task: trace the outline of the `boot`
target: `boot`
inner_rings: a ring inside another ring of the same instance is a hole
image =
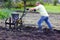
[[[37,31],[42,33],[43,32],[42,27],[40,27],[37,29],[39,30]]]
[[[51,31],[49,32],[54,33],[54,30],[52,29],[49,30]]]

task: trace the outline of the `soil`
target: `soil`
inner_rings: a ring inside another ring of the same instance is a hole
[[[21,31],[19,28],[18,30],[14,29],[13,31],[12,29],[7,30],[8,29],[2,28],[3,27],[3,23],[2,24],[0,23],[0,26],[2,26],[2,27],[0,27],[0,40],[60,40],[60,23],[59,23],[60,22],[60,15],[57,15],[57,14],[50,14],[50,19],[53,25],[56,25],[54,27],[56,26],[57,27],[57,29],[54,29],[54,32],[53,32],[46,28],[43,29],[43,32],[38,32],[38,29],[34,27],[27,27],[22,29]],[[59,29],[59,30],[56,30]],[[0,22],[2,22],[0,21]]]
[[[53,32],[46,28],[43,29],[43,32],[38,32],[37,28],[27,27],[22,30],[15,30],[17,29],[11,30],[12,29],[9,30],[1,28],[0,29],[0,40],[60,40],[60,30],[54,30],[54,32]]]

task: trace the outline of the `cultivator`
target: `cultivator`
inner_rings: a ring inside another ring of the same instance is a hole
[[[22,20],[23,19],[19,18],[19,14],[10,14],[13,16],[8,18],[5,20],[5,27],[7,27],[7,24],[11,30],[11,25],[14,25],[14,28],[18,26],[18,24],[22,25]]]
[[[24,1],[24,10],[21,17],[19,19],[19,14],[14,12],[14,13],[11,14],[11,17],[7,18],[5,21],[5,26],[6,28],[8,24],[9,25],[9,29],[11,29],[13,24],[15,26],[13,27],[14,29],[17,28],[22,28],[23,26],[22,18],[23,18],[25,14],[26,16],[27,11],[26,13],[26,0],[22,0]],[[28,8],[27,10],[29,10]],[[35,9],[34,11],[36,11]],[[16,12],[17,12],[17,11],[16,10]]]
[[[24,10],[22,16],[20,18],[19,15],[20,14],[16,13],[21,11],[15,11],[17,12],[13,12],[11,15],[11,17],[7,18],[5,21],[5,26],[6,28],[8,24],[10,30],[11,29],[13,24],[15,26],[13,27],[14,29],[17,28],[22,28],[23,27],[23,23],[22,19],[27,13],[26,11],[24,14]],[[27,10],[29,10],[28,8]],[[35,9],[34,11],[36,11]]]
[[[19,14],[16,13],[15,15],[14,13],[11,14],[12,17],[10,17],[5,20],[5,28],[6,26],[9,25],[9,27],[10,29],[12,28],[11,25],[14,25],[14,28],[16,28],[18,26],[18,24],[20,24],[20,28],[23,25],[22,18],[23,18],[23,16],[25,15],[25,9],[26,9],[26,0],[23,0],[24,1],[24,10],[22,16],[19,18]],[[8,20],[9,22],[6,21]],[[8,19],[9,19],[9,20]]]

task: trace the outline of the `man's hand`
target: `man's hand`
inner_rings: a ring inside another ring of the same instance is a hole
[[[32,10],[34,10],[34,8],[29,8]]]
[[[34,8],[30,8],[30,10],[35,12],[37,10]]]

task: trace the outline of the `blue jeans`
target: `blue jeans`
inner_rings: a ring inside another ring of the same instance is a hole
[[[41,16],[41,17],[38,22],[39,29],[42,29],[42,25],[41,25],[43,21],[45,21],[49,28],[50,29],[52,30],[52,25],[49,20],[49,18],[45,16]]]

